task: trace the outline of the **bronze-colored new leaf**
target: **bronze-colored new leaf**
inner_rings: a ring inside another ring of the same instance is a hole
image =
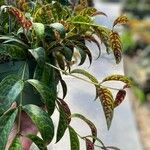
[[[120,105],[124,99],[126,95],[126,91],[124,90],[119,90],[116,96],[114,103],[114,107],[116,107]]]
[[[114,80],[117,81],[121,81],[125,83],[127,85],[125,86],[124,87],[124,88],[129,87],[131,87],[132,83],[130,79],[127,77],[123,75],[111,75],[107,77],[102,80],[102,82]]]
[[[120,63],[122,56],[122,47],[120,37],[118,33],[114,31],[113,30],[110,34],[109,38],[110,40],[110,44],[113,51],[116,62],[116,64]]]
[[[98,90],[99,97],[102,105],[106,120],[108,130],[110,128],[113,117],[114,109],[114,102],[113,97],[111,91],[110,91],[106,88],[99,87]]]
[[[124,24],[128,23],[129,20],[128,20],[127,16],[122,16],[118,17],[115,21],[114,20],[113,27],[116,25],[120,24]]]
[[[93,142],[86,138],[86,150],[94,150],[94,146]]]

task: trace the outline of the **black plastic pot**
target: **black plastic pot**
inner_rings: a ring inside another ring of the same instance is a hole
[[[40,106],[44,104],[42,103],[40,95],[38,94],[30,84],[26,84],[23,91],[22,96],[23,94],[23,101],[22,105],[31,104],[39,105]],[[19,69],[23,66],[25,62],[23,61],[11,61],[6,63],[0,64],[0,81],[6,77],[7,75],[14,74],[17,76],[18,74]],[[35,65],[34,60],[33,62],[29,62],[28,64],[29,68],[29,78],[31,79],[33,78],[33,74],[35,67]],[[16,100],[18,103],[19,99],[19,95],[18,98]]]

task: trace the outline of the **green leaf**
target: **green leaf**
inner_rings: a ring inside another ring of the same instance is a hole
[[[0,114],[4,113],[16,99],[23,89],[24,87],[24,83],[23,81],[18,79],[17,77],[13,75],[10,75],[8,76],[1,81],[0,86]]]
[[[107,77],[102,80],[102,82],[110,81],[114,80],[117,81],[121,81],[125,83],[126,83],[126,84],[129,88],[132,84],[131,80],[127,77],[123,75],[111,75]]]
[[[15,137],[9,148],[9,150],[22,150],[22,145],[21,147],[20,139],[17,137]]]
[[[0,150],[5,150],[6,145],[8,140],[8,137],[10,133],[12,128],[17,114],[17,110],[13,109],[9,111],[2,116],[0,118]]]
[[[34,29],[37,36],[37,37],[41,38],[45,37],[44,36],[45,29],[44,24],[40,23],[34,23],[32,24]]]
[[[59,121],[58,125],[57,134],[56,142],[60,141],[60,140],[63,136],[64,135],[67,128],[67,122],[64,110],[60,102],[57,101],[59,108]]]
[[[64,26],[60,23],[53,23],[49,25],[50,27],[58,31],[60,35],[61,38],[64,38],[65,36],[65,32],[66,34]]]
[[[75,73],[83,75],[89,79],[94,83],[98,84],[98,80],[95,78],[97,77],[95,77],[91,74],[85,70],[83,69],[75,69],[71,71],[71,73]]]
[[[10,44],[0,44],[0,53],[9,55],[13,58],[11,59],[20,59],[18,60],[22,59],[25,59],[26,57],[26,53],[24,49],[16,45]]]
[[[48,110],[49,115],[52,115],[54,111],[55,107],[56,94],[55,93],[52,89],[41,82],[37,80],[33,79],[30,79],[26,81],[31,84],[40,94],[45,103]]]
[[[34,49],[29,49],[29,51],[35,59],[40,66],[44,64],[45,60],[45,51],[43,47],[39,47]]]
[[[39,107],[35,105],[30,104],[28,105],[23,106],[23,109],[31,119],[38,129],[39,131],[40,132],[45,144],[47,144],[51,142],[53,138],[54,134],[54,126],[52,120],[49,116],[48,113],[47,113]]]
[[[62,53],[65,57],[67,61],[71,61],[72,60],[73,52],[69,47],[63,46]]]
[[[106,120],[108,131],[109,129],[110,128],[113,117],[114,109],[114,102],[113,97],[111,92],[106,88],[99,87],[98,90],[99,99],[100,99],[102,105]]]
[[[73,114],[72,113],[71,117],[76,117],[82,120],[87,123],[91,130],[93,136],[97,137],[97,131],[96,127],[92,122],[82,115],[77,113]],[[93,139],[93,144],[95,141],[95,139]]]
[[[69,127],[70,141],[70,150],[80,150],[79,140],[77,134],[74,129],[70,126]]]
[[[47,150],[47,147],[45,145],[43,140],[37,136],[32,134],[30,134],[26,136],[31,140],[33,141],[31,142],[34,142],[39,149],[40,150]]]
[[[79,65],[81,65],[85,62],[86,58],[86,54],[83,49],[79,48],[81,47],[76,46],[76,48],[79,52],[81,57],[81,61],[80,61]]]

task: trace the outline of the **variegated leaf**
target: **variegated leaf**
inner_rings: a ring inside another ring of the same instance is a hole
[[[75,117],[79,118],[85,122],[86,122],[89,127],[90,127],[92,134],[92,136],[97,137],[97,131],[96,127],[92,122],[82,115],[77,113],[73,114],[72,113],[71,117]],[[95,139],[93,139],[93,144],[95,141]]]
[[[86,150],[94,150],[94,146],[93,142],[92,142],[88,139],[87,138],[85,139],[86,143]]]
[[[86,0],[80,0],[80,4],[85,7],[89,6],[88,5],[88,1]]]
[[[128,23],[129,20],[128,20],[127,16],[122,16],[118,17],[115,21],[114,20],[113,27],[116,25],[120,24],[124,24]]]
[[[114,107],[116,107],[121,104],[124,99],[126,95],[126,91],[124,90],[119,90],[116,96],[114,103]]]
[[[102,82],[114,80],[117,81],[121,81],[125,83],[127,85],[124,87],[131,87],[132,83],[130,79],[127,77],[123,75],[111,75],[107,77],[102,80]]]
[[[120,37],[118,33],[114,31],[112,31],[109,36],[111,48],[112,48],[116,62],[116,64],[120,63],[122,56],[122,47]]]
[[[108,130],[110,128],[113,117],[114,109],[114,102],[113,97],[111,92],[106,88],[99,87],[98,90],[99,97],[102,105],[106,120]]]

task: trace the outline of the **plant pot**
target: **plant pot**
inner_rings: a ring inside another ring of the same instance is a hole
[[[40,95],[38,94],[30,84],[26,84],[22,93],[23,97],[23,100],[22,105],[31,104],[37,105],[40,106],[44,104],[42,103]],[[12,74],[16,74],[17,77],[20,68],[24,65],[25,61],[11,61],[6,63],[0,64],[0,81],[6,77],[8,75]],[[34,61],[30,61],[28,64],[29,68],[29,78],[32,79],[33,77],[33,73],[35,68],[35,64]],[[15,100],[18,101],[19,101],[20,96],[17,96],[19,97]]]

